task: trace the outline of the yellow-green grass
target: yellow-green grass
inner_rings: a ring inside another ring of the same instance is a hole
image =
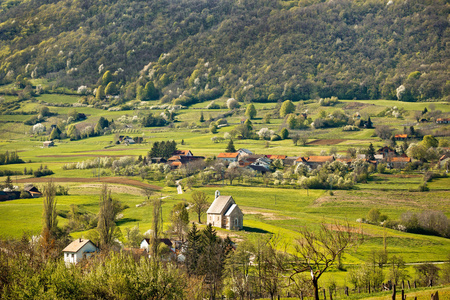
[[[406,110],[422,110],[426,107],[429,108],[430,104],[434,104],[436,110],[440,110],[446,112],[450,111],[450,106],[448,102],[405,102],[390,100],[339,100],[342,102],[358,102],[366,104],[372,104],[380,106],[391,107],[397,106],[398,108],[402,108]]]

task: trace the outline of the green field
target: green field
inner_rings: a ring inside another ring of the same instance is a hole
[[[370,209],[377,208],[392,221],[398,219],[407,211],[439,210],[450,217],[450,178],[433,179],[428,185],[431,191],[423,193],[413,191],[422,183],[422,173],[391,172],[387,174],[373,174],[368,183],[359,183],[350,191],[333,191],[333,195],[323,190],[305,190],[292,186],[274,187],[254,186],[250,183],[236,181],[233,186],[217,182],[212,186],[203,187],[197,186],[181,195],[177,194],[175,187],[166,187],[164,181],[141,180],[137,175],[130,179],[162,187],[155,195],[162,198],[164,228],[168,229],[170,225],[170,212],[174,204],[180,201],[190,201],[193,190],[201,190],[208,194],[211,203],[215,190],[220,190],[222,195],[232,195],[245,214],[244,231],[234,232],[218,229],[219,234],[223,236],[229,235],[238,241],[259,239],[263,236],[279,236],[290,252],[299,234],[299,229],[305,226],[313,230],[323,223],[349,222],[353,226],[362,230],[364,234],[364,243],[356,249],[352,249],[345,257],[346,265],[359,264],[368,260],[372,252],[383,248],[383,239],[385,235],[389,255],[401,255],[407,263],[445,260],[450,252],[450,240],[441,237],[413,234],[357,222],[358,219],[366,218]],[[229,126],[222,128],[214,135],[198,121],[201,111],[206,119],[225,113],[227,109],[209,110],[205,108],[210,102],[205,102],[178,111],[173,128],[143,128],[134,123],[127,129],[117,120],[118,131],[110,134],[76,141],[58,140],[55,147],[43,148],[41,143],[47,139],[46,134],[36,136],[30,132],[31,127],[21,124],[29,115],[0,115],[0,152],[17,150],[20,157],[27,163],[0,166],[0,170],[21,171],[25,168],[36,170],[43,164],[56,173],[48,178],[65,178],[65,182],[59,184],[69,187],[69,196],[57,196],[57,203],[59,227],[67,223],[67,213],[71,204],[77,204],[79,209],[93,214],[97,213],[101,184],[98,180],[96,170],[63,170],[64,165],[106,156],[145,156],[154,141],[173,140],[177,141],[179,149],[189,149],[196,155],[202,155],[211,158],[224,151],[228,142],[212,143],[211,138],[231,131],[244,117],[245,107],[227,119]],[[290,139],[270,142],[259,140],[234,140],[235,148],[247,148],[257,154],[286,154],[290,157],[336,150],[337,154],[344,155],[349,147],[366,149],[371,142],[376,147],[383,146],[386,142],[374,136],[373,128],[352,132],[343,132],[341,128],[296,131],[302,134],[308,134],[308,141],[316,143],[303,146],[295,146]],[[39,235],[42,225],[42,198],[0,202],[0,238],[19,238],[25,233]],[[349,116],[358,111],[363,116],[376,114],[389,107],[395,106],[405,108],[406,112],[402,118],[384,117],[372,117],[374,125],[389,124],[397,132],[402,132],[404,125],[414,123],[413,112],[428,107],[428,103],[405,103],[394,101],[348,101],[340,101],[335,107],[319,107],[317,103],[303,105],[313,120],[323,110],[327,112],[342,108]],[[109,183],[113,197],[127,206],[117,224],[122,232],[124,242],[126,229],[138,226],[142,234],[151,228],[151,206],[144,203],[145,199],[139,186]],[[50,106],[50,111],[57,113],[43,124],[48,128],[59,120],[66,120],[68,111],[75,109],[87,115],[87,120],[78,123],[94,125],[101,116],[110,119],[118,120],[123,116],[139,116],[151,112],[160,114],[161,110],[108,111],[91,107],[68,107]],[[285,120],[273,116],[269,125],[262,122],[262,116],[274,108],[275,103],[256,105],[259,114],[253,122],[255,130],[266,127],[279,132]],[[41,95],[37,100],[52,104],[75,104],[79,96]],[[112,144],[118,134],[144,137],[144,143],[127,146]],[[335,278],[339,284],[344,284],[346,277],[345,272],[333,272],[324,276],[323,283]],[[37,101],[23,101],[20,106],[23,111],[39,110],[42,105]],[[449,126],[438,126],[434,124],[415,124],[418,129],[437,131],[447,131]],[[435,108],[447,113],[450,109],[447,103],[434,103]],[[30,176],[12,176],[13,182],[22,180],[35,181]],[[73,238],[89,235],[87,231],[71,232]],[[111,169],[103,169],[103,176],[113,176]],[[77,182],[77,178],[91,178],[90,182]],[[190,221],[196,221],[196,215],[190,213]],[[337,144],[326,139],[342,139]],[[225,98],[216,101],[222,104],[227,103]],[[156,105],[156,102],[148,102],[144,106]],[[0,177],[0,182],[6,178]]]

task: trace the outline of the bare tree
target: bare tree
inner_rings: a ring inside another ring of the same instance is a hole
[[[384,140],[391,138],[392,132],[392,128],[386,125],[380,125],[375,128],[375,132],[377,136]]]
[[[208,197],[205,192],[199,191],[195,191],[192,195],[192,201],[190,202],[191,208],[198,216],[198,222],[201,223],[201,216],[205,213],[209,206]]]
[[[291,274],[290,279],[299,274],[305,272],[310,272],[312,285],[314,290],[314,299],[319,300],[319,294],[318,281],[323,274],[339,257],[346,249],[358,241],[358,236],[353,228],[349,224],[343,225],[335,224],[331,226],[322,223],[319,232],[314,232],[306,228],[299,230],[303,237],[297,240],[297,245],[295,245],[295,250],[293,254],[287,270]]]
[[[231,186],[232,184],[234,179],[238,178],[240,175],[240,168],[239,168],[236,166],[230,165],[227,169],[225,173],[226,178],[229,180],[230,184]]]

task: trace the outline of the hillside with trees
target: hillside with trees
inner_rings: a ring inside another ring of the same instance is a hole
[[[14,83],[17,90],[33,86],[32,79],[45,79],[47,91],[61,88],[82,94],[93,94],[98,101],[113,96],[120,100],[140,99],[187,105],[226,96],[242,101],[271,102],[336,96],[340,99],[396,99],[404,101],[426,101],[434,99],[448,99],[450,91],[449,76],[449,56],[445,46],[449,43],[448,4],[441,0],[417,1],[331,1],[325,2],[314,0],[275,1],[259,0],[233,1],[229,0],[157,1],[45,1],[3,1],[0,11],[0,84]]]

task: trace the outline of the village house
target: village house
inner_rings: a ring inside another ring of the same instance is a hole
[[[436,121],[436,123],[441,124],[446,124],[450,123],[450,118],[437,118]]]
[[[67,247],[63,249],[64,256],[64,260],[66,264],[76,264],[84,258],[88,258],[90,256],[94,253],[98,251],[98,249],[91,241],[87,239],[83,239],[79,238],[70,243]]]
[[[243,148],[241,148],[236,151],[238,152],[240,157],[249,156],[247,155],[251,155],[253,154],[250,150]]]
[[[394,137],[395,140],[398,141],[403,141],[408,139],[408,135],[406,134],[395,134]]]
[[[24,187],[24,191],[29,193],[30,194],[32,198],[37,198],[42,196],[42,194],[35,186],[31,185],[28,185]]]
[[[399,156],[400,157],[391,157],[387,159],[387,167],[390,168],[402,169],[402,168],[406,167],[407,164],[411,162],[411,159],[412,158]]]
[[[332,162],[335,160],[334,156],[311,156],[307,157],[300,157],[296,160],[296,164],[301,163],[303,163],[308,166],[312,169],[315,169],[321,166],[327,162]]]
[[[381,147],[383,148],[378,149],[376,153],[379,154],[383,155],[383,158],[389,157],[396,156],[396,151],[391,148],[387,146]]]
[[[221,196],[218,190],[215,193],[215,199],[207,211],[207,224],[211,224],[212,226],[217,227],[224,228],[230,230],[239,230],[243,229],[243,216],[244,216],[242,212],[235,202],[232,196]]]
[[[219,153],[219,156],[218,154],[217,159],[220,159],[230,163],[233,162],[237,162],[239,158],[239,153],[237,152],[233,152],[235,153]]]
[[[167,161],[168,164],[173,168],[179,168],[189,163],[200,160],[204,160],[205,157],[201,156],[194,156],[192,152],[189,150],[175,150],[172,155]]]
[[[52,146],[54,146],[54,142],[52,141],[45,141],[44,143],[43,141],[43,146],[44,148],[48,148]]]
[[[172,153],[172,156],[193,156],[193,153],[189,150],[177,150]]]

